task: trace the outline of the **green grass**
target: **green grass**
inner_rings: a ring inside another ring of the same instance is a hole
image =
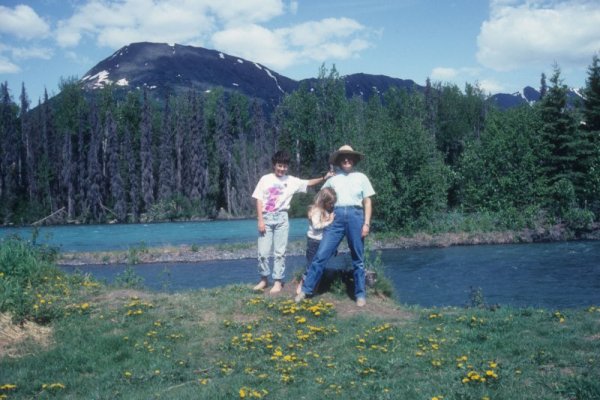
[[[550,310],[501,308],[424,308],[403,306],[371,291],[366,309],[358,309],[345,293],[328,292],[298,305],[292,302],[290,293],[277,297],[253,293],[247,284],[170,295],[97,285],[85,278],[72,281],[61,303],[63,311],[47,322],[52,331],[47,341],[31,340],[12,344],[10,355],[0,355],[0,399],[234,399],[238,398],[373,399],[596,399],[600,398],[600,306],[569,310]],[[56,280],[67,278],[57,271]]]

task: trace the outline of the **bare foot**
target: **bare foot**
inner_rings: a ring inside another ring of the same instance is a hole
[[[252,289],[256,291],[261,291],[265,289],[268,285],[268,280],[265,278],[261,278],[261,281]]]
[[[282,284],[280,280],[276,280],[274,283],[274,284],[270,291],[270,294],[275,294],[279,293],[282,289]]]
[[[299,295],[302,291],[303,279],[301,279],[297,286],[296,290],[296,294]]]

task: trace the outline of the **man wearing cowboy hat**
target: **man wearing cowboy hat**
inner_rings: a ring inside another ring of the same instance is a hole
[[[364,158],[363,154],[353,150],[350,145],[343,145],[330,156],[329,162],[336,167],[336,175],[327,180],[323,187],[331,187],[336,191],[337,199],[334,210],[335,217],[333,223],[326,227],[318,250],[309,268],[300,293],[295,298],[296,302],[300,302],[307,296],[312,295],[314,290],[322,276],[324,268],[342,240],[346,236],[351,255],[354,272],[356,306],[363,307],[366,303],[366,294],[364,260],[364,238],[369,234],[372,210],[371,199],[375,192],[368,178],[365,174],[353,170],[354,166]]]

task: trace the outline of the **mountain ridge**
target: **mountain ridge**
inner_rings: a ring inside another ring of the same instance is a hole
[[[262,64],[216,50],[177,44],[138,42],[124,46],[91,68],[79,81],[84,88],[91,91],[112,83],[115,87],[127,90],[146,88],[155,92],[156,97],[164,98],[170,94],[178,94],[192,89],[205,92],[213,90],[218,87],[228,91],[240,92],[249,97],[259,99],[268,109],[274,109],[284,96],[291,93],[304,84],[314,88],[318,78],[310,78],[297,81],[280,74]],[[382,94],[391,87],[403,88],[409,90],[424,91],[425,87],[418,84],[412,80],[362,73],[339,76],[344,80],[347,98],[358,96],[367,99],[374,93]],[[540,99],[540,92],[528,85],[520,92],[510,94],[500,93],[489,96],[488,101],[501,109],[505,109],[534,103]],[[571,89],[568,94],[571,102],[581,97],[577,92]]]

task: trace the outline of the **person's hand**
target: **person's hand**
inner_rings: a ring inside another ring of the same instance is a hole
[[[330,178],[331,177],[335,176],[335,172],[331,170],[329,171],[323,176],[324,180],[326,180]]]
[[[370,226],[367,224],[363,224],[361,233],[361,237],[364,238],[370,233]]]
[[[260,235],[264,235],[266,232],[266,227],[263,221],[258,221],[258,231]]]
[[[329,215],[328,221],[333,221],[335,217],[335,213],[333,212],[332,211]]]

